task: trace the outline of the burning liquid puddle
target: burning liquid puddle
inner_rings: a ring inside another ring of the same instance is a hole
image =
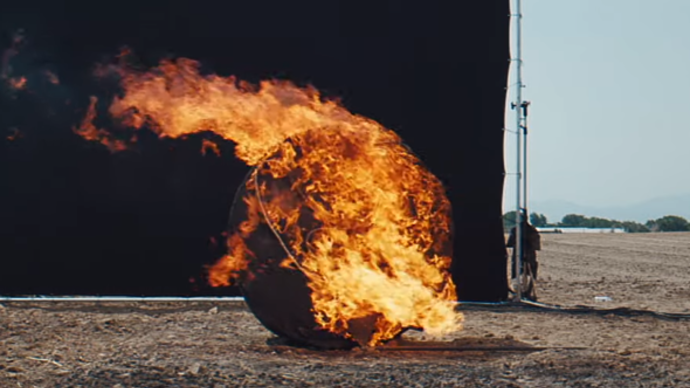
[[[425,330],[429,334],[443,334],[461,329],[462,315],[455,311],[455,287],[449,275],[451,256],[451,208],[440,181],[421,165],[396,134],[372,120],[351,113],[336,102],[323,100],[316,90],[280,81],[265,81],[256,86],[215,75],[200,75],[195,60],[164,61],[148,72],[135,72],[123,63],[107,68],[120,79],[124,94],[113,101],[108,112],[130,128],[148,127],[162,137],[179,137],[208,130],[236,143],[236,156],[254,168],[239,193],[231,219],[228,253],[211,268],[208,278],[213,286],[226,286],[234,282],[243,286],[250,308],[267,327],[277,334],[316,346],[380,345],[412,327]],[[93,126],[96,102],[93,98],[88,115],[76,132],[88,139],[101,142],[115,152],[127,147],[111,133]]]

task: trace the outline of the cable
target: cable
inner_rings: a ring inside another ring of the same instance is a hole
[[[267,224],[288,256],[300,271],[309,277],[309,274],[318,276],[322,278],[324,277],[320,274],[304,269],[294,256],[283,240],[279,233],[274,227],[266,211],[259,184],[258,177],[258,168],[255,168],[253,173],[255,186],[255,193],[259,202],[260,207]]]
[[[464,310],[477,311],[495,310],[499,308],[511,311],[546,311],[573,314],[613,315],[626,317],[647,316],[668,320],[681,320],[690,319],[690,313],[672,313],[656,311],[634,309],[623,307],[604,309],[583,305],[568,306],[524,300],[516,302],[482,302],[458,301],[458,309]]]

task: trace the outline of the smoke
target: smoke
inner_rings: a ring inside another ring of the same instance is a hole
[[[40,87],[46,84],[59,85],[60,81],[53,67],[49,65],[35,63],[36,56],[27,40],[25,32],[22,28],[11,34],[10,42],[2,51],[0,63],[0,77],[5,87],[11,90],[27,90],[33,87]]]
[[[67,88],[61,87],[61,82],[57,68],[46,56],[41,54],[39,50],[33,46],[24,29],[18,29],[10,34],[9,42],[3,42],[0,48],[1,53],[0,62],[0,88],[4,98],[17,99],[22,98],[22,92],[24,95],[39,96],[44,100],[49,99],[54,101],[43,101],[53,104],[62,97],[64,102],[66,95],[68,95]]]
[[[96,95],[105,98],[109,97],[104,91],[96,90],[97,86],[93,81],[85,83],[78,77],[74,77],[74,73],[79,72],[84,74],[83,78],[93,78],[87,69],[93,68],[93,64],[79,64],[71,63],[60,57],[58,52],[45,47],[45,42],[32,40],[30,31],[23,29],[17,29],[6,34],[0,45],[0,102],[3,114],[0,118],[0,136],[13,142],[11,146],[16,147],[22,143],[17,140],[42,142],[57,136],[75,137],[72,128],[79,123],[93,104],[90,96]]]
[[[9,45],[3,50],[0,65],[0,79],[14,89],[16,89],[19,78],[13,77],[13,74],[11,62],[13,58],[19,53],[19,47],[24,40],[23,30],[18,30],[12,34]]]

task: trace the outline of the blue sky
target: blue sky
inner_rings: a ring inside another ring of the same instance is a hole
[[[688,122],[690,106],[690,0],[522,0],[523,46],[523,98],[532,102],[529,114],[529,198],[534,201],[563,200],[589,206],[623,206],[658,197],[690,193],[690,126]],[[506,133],[506,171],[515,172],[515,135]],[[514,209],[514,175],[507,175],[505,209]],[[506,128],[514,129],[514,111],[506,109]],[[514,99],[514,88],[509,90],[509,102]]]

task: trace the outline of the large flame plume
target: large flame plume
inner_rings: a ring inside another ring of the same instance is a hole
[[[304,272],[308,280],[315,318],[320,327],[348,338],[353,338],[348,329],[354,320],[375,317],[375,333],[365,342],[375,345],[393,337],[406,327],[422,328],[431,334],[440,334],[461,329],[462,316],[455,311],[455,289],[449,274],[450,256],[447,252],[451,233],[450,206],[440,181],[424,168],[396,134],[373,120],[351,113],[337,102],[323,99],[315,89],[298,87],[285,81],[263,81],[256,87],[233,78],[199,74],[197,62],[187,59],[163,60],[159,66],[147,72],[138,72],[123,66],[112,67],[120,76],[124,93],[112,102],[108,111],[127,125],[138,129],[146,126],[163,137],[179,137],[208,130],[236,143],[236,156],[251,166],[255,166],[246,191],[258,194],[244,198],[248,209],[246,219],[227,241],[229,253],[211,268],[208,281],[215,286],[227,285],[243,276],[254,256],[244,243],[260,223],[267,223],[286,248],[281,266]],[[94,114],[94,99],[89,114],[78,132],[118,150],[121,145],[91,124]],[[282,185],[267,185],[267,178]],[[308,214],[310,229],[304,227]]]

